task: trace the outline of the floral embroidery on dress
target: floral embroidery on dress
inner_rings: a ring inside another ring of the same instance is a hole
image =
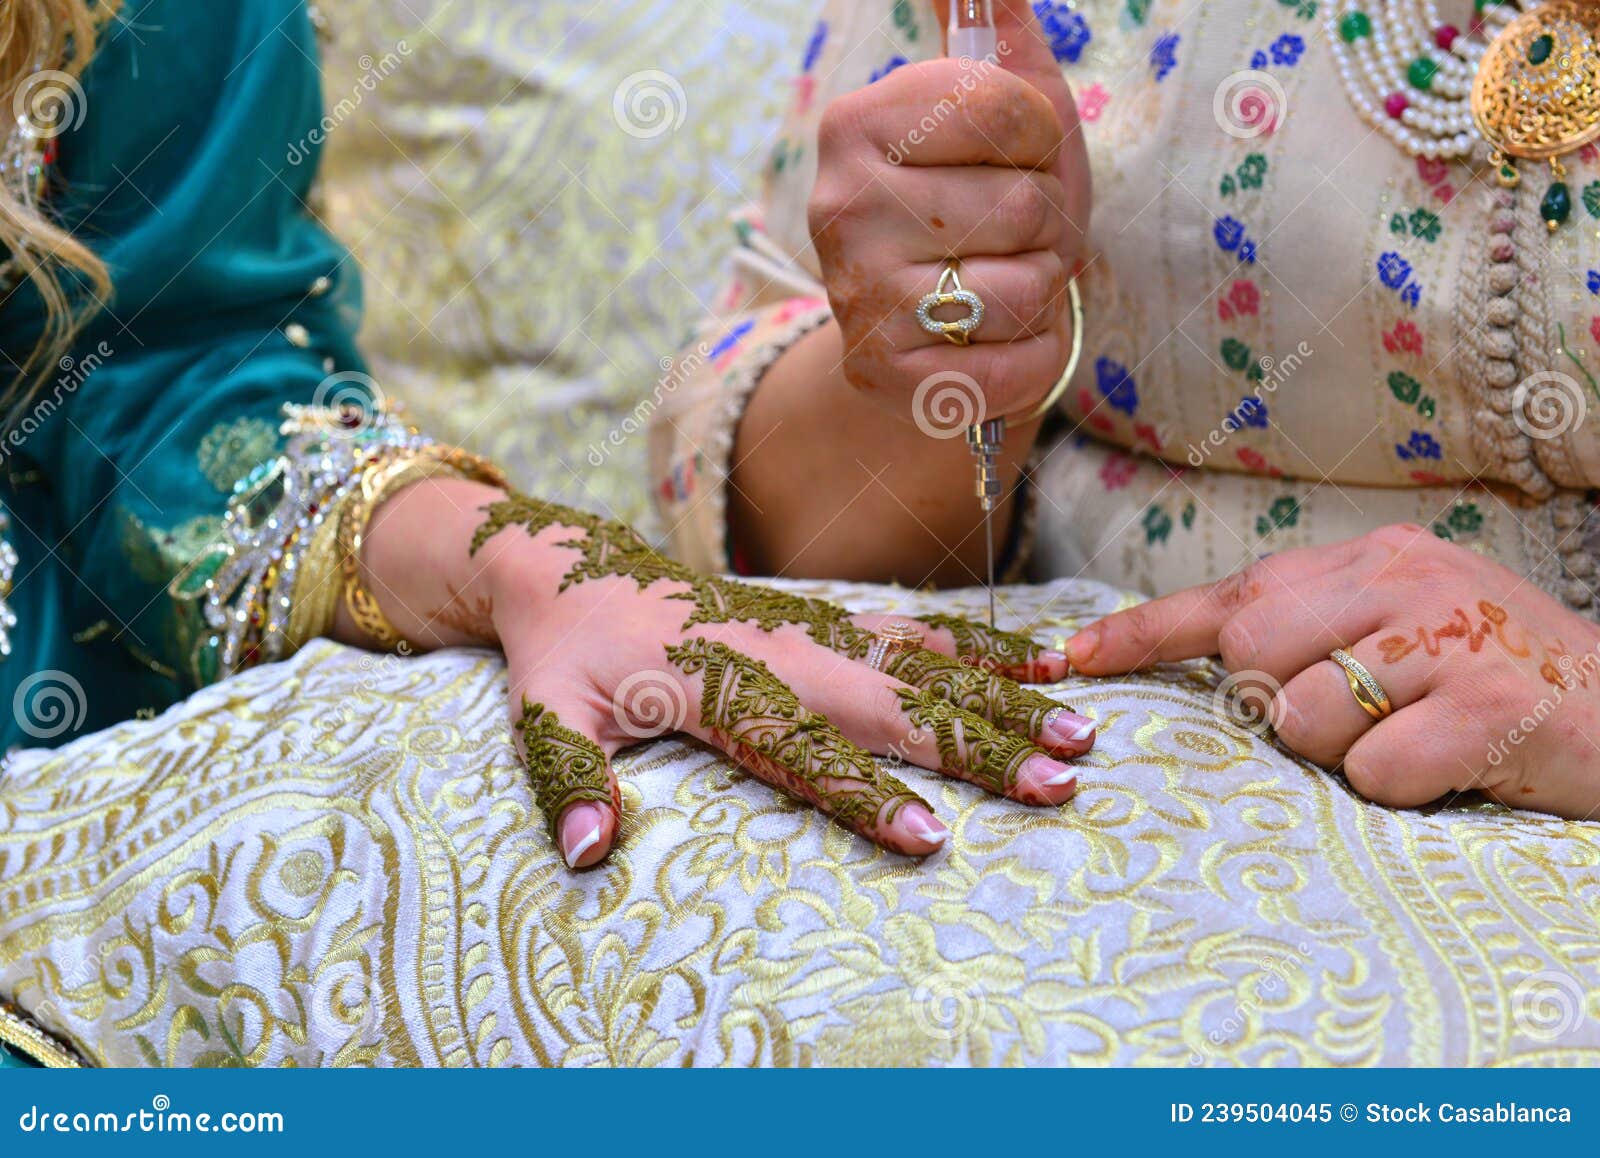
[[[1600,180],[1596,180],[1588,185],[1584,190],[1582,196],[1582,201],[1586,209],[1592,217],[1600,218]]]
[[[1250,69],[1263,70],[1267,68],[1269,63],[1285,67],[1292,67],[1297,64],[1305,52],[1306,46],[1304,39],[1297,35],[1287,33],[1279,36],[1266,50],[1259,50],[1253,54],[1250,63]]]
[[[868,84],[874,84],[899,68],[909,64],[907,58],[902,55],[897,54],[875,71],[869,77]]]
[[[1077,97],[1077,109],[1080,120],[1091,123],[1099,120],[1110,98],[1110,92],[1097,82],[1086,87]]]
[[[1396,251],[1385,251],[1378,259],[1376,265],[1378,276],[1383,285],[1399,294],[1402,301],[1414,309],[1419,304],[1423,286],[1413,278],[1413,265]]]
[[[1419,207],[1412,210],[1410,214],[1396,213],[1390,218],[1390,233],[1402,236],[1411,236],[1429,243],[1437,242],[1442,230],[1442,222],[1438,215],[1428,210]]]
[[[1235,433],[1247,427],[1265,429],[1270,426],[1267,404],[1260,398],[1253,396],[1244,397],[1234,410],[1224,417],[1221,426],[1227,433]]]
[[[1424,394],[1422,383],[1412,376],[1402,371],[1393,371],[1387,378],[1388,386],[1393,396],[1404,405],[1415,408],[1416,412],[1424,418],[1431,420],[1436,416],[1437,406],[1433,397]]]
[[[1145,511],[1142,521],[1148,547],[1167,542],[1173,528],[1174,522],[1169,513],[1160,505],[1153,505]]]
[[[1433,436],[1423,431],[1413,430],[1406,444],[1396,444],[1396,451],[1401,460],[1425,459],[1438,460],[1442,458],[1442,448]]]
[[[1255,262],[1257,254],[1255,242],[1247,237],[1246,228],[1243,222],[1229,214],[1216,220],[1213,229],[1213,237],[1221,251],[1235,254],[1242,263],[1251,264]]]
[[[1277,530],[1297,526],[1300,512],[1300,503],[1294,496],[1283,496],[1272,502],[1267,515],[1258,517],[1255,527],[1258,537],[1265,538]]]
[[[231,493],[237,480],[277,453],[279,440],[276,425],[259,418],[243,417],[213,426],[199,441],[197,459],[201,473],[220,493]]]
[[[1219,189],[1222,196],[1232,196],[1238,189],[1261,189],[1269,166],[1266,156],[1260,153],[1250,153],[1232,173],[1224,175],[1220,183]]]
[[[1455,540],[1458,536],[1469,537],[1476,535],[1481,529],[1485,520],[1477,504],[1473,502],[1459,502],[1454,507],[1446,519],[1435,522],[1431,528],[1432,532],[1439,538],[1449,541]]]
[[[1050,42],[1051,49],[1057,60],[1077,64],[1084,49],[1092,39],[1091,30],[1085,18],[1070,6],[1057,0],[1038,0],[1033,6],[1033,10]]]
[[[1259,291],[1253,282],[1247,279],[1237,279],[1231,284],[1225,296],[1218,298],[1218,319],[1225,322],[1234,320],[1236,316],[1256,317],[1259,313],[1260,297]]]
[[[1405,353],[1421,356],[1424,346],[1424,338],[1415,324],[1407,320],[1401,320],[1396,323],[1393,329],[1383,334],[1383,346],[1390,354]]]
[[[1126,367],[1111,358],[1102,356],[1097,359],[1095,366],[1097,382],[1100,390],[1112,407],[1131,416],[1138,410],[1139,402],[1136,382]]]
[[[1150,53],[1149,59],[1156,81],[1162,81],[1177,65],[1177,50],[1181,37],[1177,32],[1169,32],[1158,38]]]

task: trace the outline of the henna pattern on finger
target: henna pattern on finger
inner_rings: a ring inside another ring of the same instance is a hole
[[[480,595],[469,601],[464,593],[447,584],[450,595],[450,601],[426,617],[430,621],[435,621],[473,639],[492,645],[498,641],[498,635],[493,618],[493,601],[488,595]]]
[[[1033,755],[1048,755],[1044,750],[1015,733],[1000,730],[979,715],[961,708],[931,692],[902,688],[896,691],[901,707],[914,727],[932,732],[940,755],[941,771],[958,775],[994,793],[1013,797],[1021,767]]]
[[[925,650],[913,650],[896,655],[885,665],[885,673],[997,724],[1029,736],[1039,736],[1047,718],[1056,711],[1070,707],[1004,677],[991,674],[940,654]]]
[[[553,836],[560,818],[569,806],[585,801],[607,804],[620,815],[620,802],[607,777],[607,761],[603,751],[589,738],[562,725],[554,712],[524,699],[522,717],[514,727],[520,737],[537,803],[545,815]]]
[[[779,787],[833,815],[856,831],[869,832],[881,823],[888,824],[903,805],[926,802],[895,778],[881,771],[870,753],[849,741],[824,717],[805,708],[792,691],[760,661],[716,641],[696,638],[666,649],[667,659],[685,674],[703,676],[700,722],[722,745]]]
[[[991,628],[983,624],[944,614],[919,617],[929,626],[947,631],[954,637],[958,656],[971,659],[986,669],[1005,669],[1028,668],[1031,672],[1039,657],[1045,649],[1026,636],[1013,632]]]

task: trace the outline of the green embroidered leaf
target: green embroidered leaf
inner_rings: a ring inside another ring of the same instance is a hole
[[[1173,528],[1173,521],[1170,515],[1158,505],[1148,509],[1143,519],[1143,524],[1148,546],[1167,541]]]
[[[1405,234],[1407,230],[1406,223],[1403,214],[1397,213],[1392,216],[1389,226],[1391,233],[1398,234]]]
[[[1600,179],[1585,187],[1582,196],[1582,200],[1588,212],[1594,217],[1600,218]]]
[[[1235,371],[1244,371],[1251,361],[1251,349],[1246,345],[1235,338],[1227,338],[1222,343],[1220,349],[1221,356],[1226,364]]]
[[[1224,175],[1221,180],[1220,185],[1220,192],[1221,196],[1226,197],[1232,196],[1236,189],[1234,178],[1230,175]]]
[[[1240,186],[1246,188],[1260,188],[1263,183],[1263,179],[1268,167],[1267,159],[1263,154],[1253,153],[1248,155],[1236,170]]]
[[[1448,516],[1448,525],[1454,531],[1468,535],[1475,534],[1482,528],[1484,517],[1476,503],[1459,503]]]
[[[1181,520],[1185,530],[1191,530],[1194,524],[1197,512],[1196,505],[1192,500],[1184,506],[1181,516]]]
[[[1410,215],[1410,228],[1413,235],[1431,243],[1437,240],[1441,231],[1441,219],[1435,214],[1428,210],[1419,207],[1413,210]]]
[[[1388,377],[1388,386],[1394,396],[1402,403],[1408,405],[1416,404],[1421,395],[1422,385],[1417,379],[1401,371],[1394,371]]]

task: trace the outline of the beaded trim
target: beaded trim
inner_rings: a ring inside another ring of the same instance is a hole
[[[300,559],[325,521],[358,482],[365,468],[395,453],[418,450],[433,443],[384,408],[374,413],[288,404],[280,433],[288,439],[282,455],[260,465],[235,485],[219,538],[172,581],[167,591],[176,602],[198,606],[204,623],[191,660],[191,676],[202,685],[256,664],[283,659],[290,649],[287,628]]]
[[[13,587],[15,569],[19,561],[17,553],[11,542],[2,536],[10,529],[10,517],[0,506],[0,662],[8,659],[12,651],[11,629],[17,625],[17,617],[9,602]]]

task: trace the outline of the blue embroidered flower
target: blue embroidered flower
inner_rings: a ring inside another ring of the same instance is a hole
[[[1097,359],[1095,366],[1097,381],[1100,390],[1114,409],[1120,410],[1132,417],[1139,405],[1136,383],[1125,366],[1115,360],[1102,356]]]
[[[1247,240],[1240,244],[1238,252],[1240,260],[1246,264],[1254,264],[1257,257],[1257,247],[1255,242],[1251,240]]]
[[[1230,215],[1218,219],[1214,227],[1214,238],[1221,249],[1226,252],[1235,252],[1245,239],[1245,227],[1242,222]]]
[[[876,70],[871,74],[868,83],[875,83],[899,68],[910,63],[904,56],[896,55],[884,64],[881,68]]]
[[[722,355],[733,349],[745,335],[749,333],[756,325],[753,319],[742,323],[727,334],[712,348],[708,355],[708,360],[714,361]]]
[[[1277,38],[1271,46],[1271,53],[1274,63],[1284,66],[1294,66],[1305,51],[1305,42],[1302,37],[1292,34],[1284,34]]]
[[[1396,444],[1397,455],[1403,460],[1409,461],[1415,458],[1438,460],[1442,457],[1441,445],[1431,435],[1422,431],[1413,431],[1406,445]]]
[[[808,73],[814,68],[826,43],[829,32],[829,27],[826,21],[819,22],[807,46],[803,60],[802,71]]]
[[[1265,69],[1268,63],[1268,59],[1267,55],[1264,51],[1258,50],[1252,56],[1249,63],[1250,69],[1259,71]]]
[[[1158,38],[1150,53],[1149,59],[1157,81],[1163,80],[1177,64],[1177,48],[1181,38],[1178,33],[1170,32]]]
[[[1093,38],[1088,24],[1082,15],[1064,3],[1053,2],[1049,0],[1039,0],[1032,6],[1045,34],[1049,37],[1051,50],[1057,60],[1077,64],[1084,49]]]
[[[1401,291],[1401,300],[1408,306],[1414,309],[1419,305],[1422,288],[1419,283],[1413,281],[1407,284]]]
[[[1377,272],[1384,285],[1392,290],[1398,290],[1406,284],[1412,272],[1412,266],[1395,251],[1385,251],[1377,261]]]
[[[1262,399],[1253,396],[1244,398],[1236,408],[1224,420],[1222,424],[1223,429],[1229,432],[1235,432],[1247,426],[1265,429],[1269,426],[1268,408]]]
[[[1587,276],[1587,288],[1592,295],[1600,295],[1600,270],[1589,270]]]

